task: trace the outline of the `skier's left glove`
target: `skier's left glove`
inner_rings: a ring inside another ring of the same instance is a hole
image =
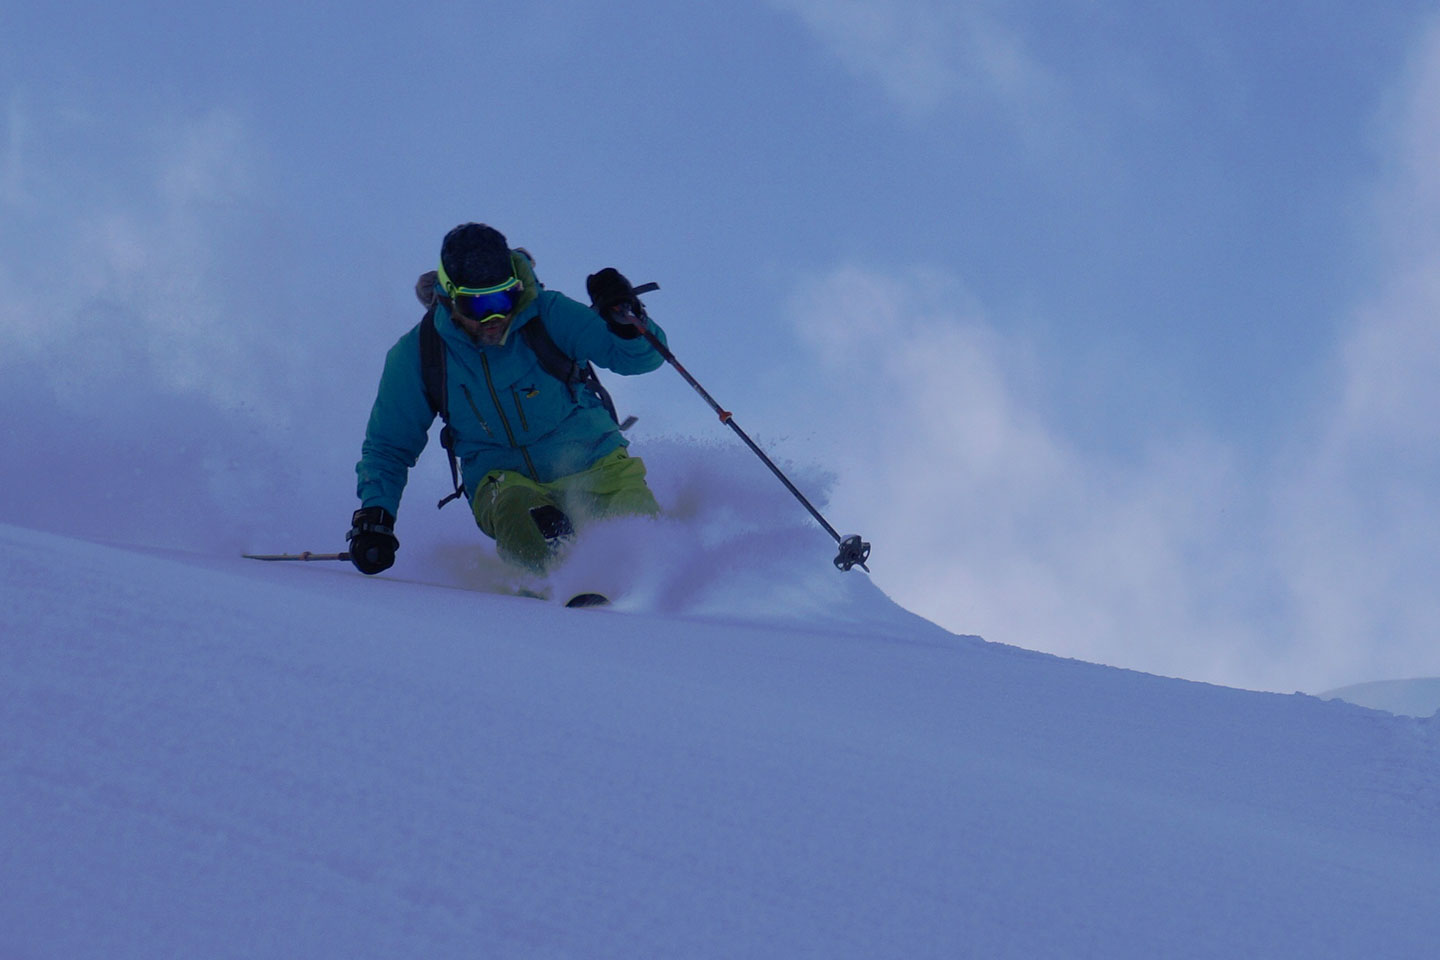
[[[368,575],[380,573],[393,565],[398,547],[398,541],[393,532],[395,517],[383,507],[375,506],[356,510],[352,517],[352,527],[347,534],[351,562],[361,572]]]
[[[647,316],[642,303],[636,295],[632,285],[616,268],[608,267],[587,277],[587,291],[590,295],[592,308],[604,318],[612,334],[623,339],[635,339],[641,337],[646,327]]]

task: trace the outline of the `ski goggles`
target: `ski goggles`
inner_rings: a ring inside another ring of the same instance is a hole
[[[489,287],[475,288],[456,285],[450,280],[442,265],[437,273],[437,279],[445,293],[452,301],[457,312],[470,319],[483,323],[502,319],[511,313],[524,289],[520,280],[513,275],[500,283]]]

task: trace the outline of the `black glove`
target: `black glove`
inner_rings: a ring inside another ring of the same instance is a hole
[[[360,572],[371,575],[384,571],[393,565],[398,547],[398,542],[393,532],[395,517],[383,507],[375,506],[356,510],[352,517],[352,527],[346,537],[348,543],[351,561]]]
[[[635,339],[643,335],[643,326],[619,318],[627,316],[643,321],[646,317],[643,305],[638,298],[631,283],[614,267],[608,267],[587,277],[587,291],[590,295],[592,308],[604,318],[611,332],[622,339]]]

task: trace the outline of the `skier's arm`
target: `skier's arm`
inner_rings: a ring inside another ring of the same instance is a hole
[[[546,324],[557,344],[564,352],[580,361],[589,361],[620,374],[629,375],[647,373],[663,365],[663,358],[644,336],[626,340],[614,334],[602,317],[588,307],[558,293],[551,293],[544,313]],[[665,333],[653,319],[647,320],[647,329],[668,346]]]
[[[368,423],[361,458],[356,467],[357,491],[362,507],[380,506],[396,515],[410,469],[414,466],[428,441],[428,431],[436,416],[425,396],[419,361],[418,333],[412,330],[389,351]]]

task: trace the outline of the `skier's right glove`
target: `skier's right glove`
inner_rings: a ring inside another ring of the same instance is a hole
[[[380,573],[394,564],[398,543],[393,531],[396,518],[384,507],[374,506],[356,510],[352,517],[352,527],[346,537],[348,543],[351,562],[361,572],[368,575]]]

